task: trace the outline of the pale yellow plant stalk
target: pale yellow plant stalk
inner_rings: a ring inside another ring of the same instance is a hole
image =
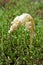
[[[17,30],[21,25],[24,25],[25,27],[25,29],[30,30],[30,49],[32,46],[34,33],[34,22],[33,18],[30,14],[24,13],[21,15],[14,18],[16,19],[12,20],[14,21],[10,23],[12,24],[9,31],[7,32],[10,33]]]

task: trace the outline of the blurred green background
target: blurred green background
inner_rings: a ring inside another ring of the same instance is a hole
[[[0,0],[0,65],[43,65],[43,0]],[[34,30],[35,34],[33,41],[33,45],[31,51],[29,47],[30,45],[30,31],[26,31],[25,33],[24,28],[24,26],[21,26],[17,31],[12,33],[11,33],[9,36],[8,31],[11,25],[11,21],[13,21],[13,20],[17,15],[21,15],[23,13],[29,13],[32,17],[33,15],[35,26]]]

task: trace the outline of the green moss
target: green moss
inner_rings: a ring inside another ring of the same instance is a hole
[[[43,65],[43,18],[41,13],[41,17],[39,16],[37,15],[39,14],[36,14],[39,9],[42,10],[43,10],[43,6],[42,8],[43,5],[42,0],[38,3],[32,2],[29,0],[30,1],[26,0],[12,0],[14,1],[11,0],[11,1],[5,4],[5,6],[1,5],[0,8],[0,65],[15,65],[13,64],[18,65]],[[33,45],[31,51],[29,47],[30,45],[30,31],[24,31],[24,27],[22,26],[15,32],[14,32],[9,35],[8,32],[9,29],[11,25],[11,22],[16,16],[21,14],[25,12],[28,13],[33,16],[35,25],[34,31],[35,33],[33,41]]]

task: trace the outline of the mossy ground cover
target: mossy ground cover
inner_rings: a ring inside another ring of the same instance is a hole
[[[42,0],[39,2],[38,3],[32,2],[29,0],[15,0],[11,1],[3,5],[0,5],[0,65],[43,65],[43,0]],[[26,13],[24,12],[31,14],[29,15],[33,16],[35,25],[34,30],[35,34],[34,32],[35,35],[33,39],[33,45],[31,51],[30,48],[30,31],[24,31],[24,26],[21,26],[17,31],[12,33],[11,33],[9,36],[8,31],[11,25],[11,21],[18,15],[21,15],[22,13]]]

